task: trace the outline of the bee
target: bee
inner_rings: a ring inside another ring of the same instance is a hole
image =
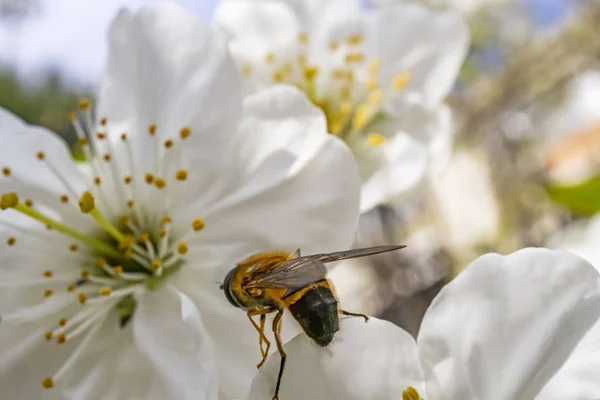
[[[238,264],[227,274],[221,287],[228,301],[234,306],[246,311],[247,316],[259,335],[259,345],[262,357],[256,368],[260,368],[267,359],[271,343],[264,334],[266,314],[276,313],[272,323],[272,329],[281,359],[273,400],[279,400],[278,394],[286,360],[286,356],[280,336],[281,328],[281,319],[285,310],[289,311],[308,337],[318,345],[324,347],[330,344],[339,328],[339,315],[362,317],[368,322],[366,315],[349,312],[341,309],[334,294],[332,283],[326,277],[326,263],[347,259],[367,256],[401,249],[406,246],[380,246],[329,253],[300,256],[300,249],[292,253],[275,251],[258,253],[250,256]],[[254,319],[255,315],[260,317],[259,324]]]

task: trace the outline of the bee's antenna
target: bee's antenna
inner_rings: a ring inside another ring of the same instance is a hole
[[[224,289],[224,284],[225,283],[216,281],[212,283],[215,284],[219,285],[219,289],[222,290]]]

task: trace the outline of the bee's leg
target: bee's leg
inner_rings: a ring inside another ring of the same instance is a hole
[[[340,313],[344,315],[350,316],[363,317],[366,323],[368,321],[369,317],[363,314],[349,312],[344,310],[340,310]]]
[[[270,343],[268,340],[262,339],[265,337],[264,332],[264,327],[266,318],[266,314],[261,314],[260,317],[260,331],[264,333],[263,334],[259,336],[259,345],[261,349],[262,359],[260,363],[257,366],[258,369],[263,365],[267,358],[270,347]],[[262,345],[264,341],[266,347],[263,351],[263,347]]]
[[[273,321],[273,331],[278,349],[281,356],[281,362],[273,400],[279,400],[279,396],[278,396],[281,380],[285,365],[286,359],[286,354],[283,347],[280,335],[281,325],[281,320],[283,313],[280,311],[275,317]]]
[[[266,314],[271,313],[275,311],[274,309],[264,309],[262,310],[256,310],[248,312],[247,315],[249,319],[259,334],[259,344],[262,358],[256,368],[260,368],[267,358],[270,346],[270,342],[267,338],[264,333],[264,321],[266,317]],[[255,322],[252,317],[256,315],[261,315],[261,323],[260,328]],[[264,342],[266,345],[266,349],[263,351],[262,343]]]

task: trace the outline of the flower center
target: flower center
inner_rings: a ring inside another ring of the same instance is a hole
[[[75,184],[57,166],[57,160],[40,148],[31,157],[44,165],[66,191],[54,200],[42,199],[38,208],[35,199],[22,200],[17,192],[4,193],[0,200],[0,209],[14,211],[41,223],[47,230],[30,229],[2,220],[2,227],[18,232],[5,241],[10,251],[25,251],[24,256],[38,250],[29,245],[39,246],[40,251],[47,248],[47,243],[68,240],[68,247],[48,249],[65,261],[56,263],[56,268],[43,270],[41,279],[48,283],[40,296],[41,301],[57,303],[52,312],[58,315],[56,323],[45,332],[45,339],[60,344],[82,335],[80,344],[65,363],[54,375],[43,380],[43,387],[50,389],[73,364],[83,348],[88,344],[110,314],[118,313],[120,327],[126,326],[134,315],[136,304],[135,293],[141,289],[154,289],[180,268],[185,262],[190,237],[204,228],[204,221],[200,217],[187,222],[174,221],[170,213],[181,206],[177,203],[193,178],[187,170],[181,167],[175,139],[166,139],[162,144],[158,144],[157,125],[151,124],[141,136],[130,137],[124,132],[112,142],[107,118],[102,118],[94,125],[88,100],[80,100],[79,113],[71,113],[70,118],[78,137],[78,146],[85,156],[92,174],[88,177],[87,190],[78,191]],[[12,180],[15,188],[27,188],[18,170],[8,166],[2,166],[3,179]],[[136,140],[149,140],[153,154],[135,153],[131,143]],[[141,160],[136,157],[154,157],[154,161],[148,171],[135,170]],[[185,126],[178,133],[182,142],[190,136],[191,130]],[[21,311],[3,316],[3,320],[18,320],[23,316]],[[40,276],[31,280],[32,285],[39,283]],[[56,290],[64,283],[64,290]]]
[[[310,59],[308,55],[309,37],[305,32],[298,35],[298,50],[291,55],[268,52],[263,58],[270,75],[265,78],[272,83],[284,83],[293,85],[305,92],[313,104],[322,109],[326,117],[329,132],[338,136],[353,145],[359,142],[370,147],[377,147],[385,142],[385,136],[376,131],[378,123],[385,117],[381,105],[383,99],[396,96],[409,81],[410,75],[406,70],[393,77],[391,82],[384,87],[379,86],[383,77],[380,71],[380,61],[376,58],[369,58],[365,50],[363,35],[356,33],[350,34],[340,41],[333,41],[328,44],[327,54],[320,57],[325,63]],[[243,74],[250,80],[264,80],[258,71],[254,72],[251,65],[243,64],[241,68]],[[260,71],[266,69],[261,66]]]
[[[402,393],[402,400],[425,400],[420,397],[420,396],[418,392],[414,387],[410,386],[409,385]]]

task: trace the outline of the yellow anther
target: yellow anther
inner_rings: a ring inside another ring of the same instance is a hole
[[[74,123],[77,119],[77,113],[72,111],[67,114],[70,123]]]
[[[365,84],[367,91],[372,91],[377,89],[378,88],[378,84],[376,80],[374,79],[368,79]]]
[[[158,233],[158,234],[160,238],[164,238],[166,235],[166,230],[162,229],[160,229]]]
[[[3,167],[2,170],[2,174],[5,176],[10,176],[11,174],[11,169],[7,167]]]
[[[409,385],[402,393],[402,400],[422,400],[418,392],[414,387],[410,386]]]
[[[273,82],[279,83],[283,82],[284,78],[284,74],[282,71],[278,70],[277,70],[272,73],[272,78]]]
[[[338,49],[339,45],[337,41],[330,41],[328,46],[331,51],[336,51]]]
[[[83,147],[87,145],[88,142],[86,138],[84,137],[80,137],[82,138],[78,138],[77,143],[79,147]]]
[[[85,191],[82,195],[79,201],[79,206],[82,213],[87,214],[91,212],[95,209],[95,201],[93,196],[89,191]]]
[[[81,278],[86,279],[89,277],[89,271],[85,270],[81,270],[80,273]]]
[[[166,149],[170,149],[173,145],[173,140],[169,139],[167,139],[166,141],[165,139],[164,146]]]
[[[252,69],[250,65],[247,63],[245,63],[241,65],[241,71],[243,75],[248,76],[252,73]]]
[[[140,234],[139,241],[142,243],[148,242],[150,238],[149,234],[145,233],[144,232],[141,236]]]
[[[157,127],[156,124],[150,124],[148,128],[148,133],[152,136],[154,136],[156,132]]]
[[[350,100],[352,92],[352,91],[351,87],[347,86],[342,86],[340,89],[340,98],[346,101]]]
[[[51,296],[53,294],[53,290],[47,289],[49,290],[45,290],[44,293],[44,297],[46,297],[46,298]]]
[[[163,189],[166,185],[166,183],[164,179],[160,178],[156,178],[154,181],[154,183],[155,187],[159,189]]]
[[[30,199],[26,199],[24,202],[24,204],[28,207],[33,207],[34,204],[32,200]]]
[[[69,247],[69,251],[74,252],[76,252],[79,248],[77,244],[71,244]]]
[[[382,93],[381,90],[374,90],[369,93],[369,101],[374,105],[379,105],[381,101],[382,97]]]
[[[133,208],[134,204],[135,204],[134,200],[128,200],[127,203],[127,207],[129,208]]]
[[[105,153],[103,156],[103,158],[105,162],[109,162],[111,159],[111,154],[109,153]]]
[[[176,173],[176,179],[180,181],[184,181],[187,179],[188,173],[187,171],[183,169],[179,169]]]
[[[343,101],[340,106],[340,110],[339,110],[341,115],[347,115],[351,113],[353,106],[351,102],[347,101]]]
[[[94,178],[94,184],[98,186],[101,184],[101,178],[97,176],[95,177]]]
[[[356,109],[352,124],[354,128],[359,129],[363,128],[367,124],[369,116],[369,109],[368,105],[364,104],[360,104]]]
[[[54,385],[53,379],[50,377],[46,377],[42,382],[43,389],[44,388],[49,389],[53,387]]]
[[[127,224],[131,217],[127,215],[124,214],[119,216],[119,222],[122,224]]]
[[[98,140],[102,140],[106,139],[106,134],[101,132],[100,132],[96,134],[96,136]]]
[[[187,139],[190,135],[191,133],[191,129],[188,127],[182,127],[180,131],[180,136],[182,140],[183,140]]]
[[[53,276],[53,272],[50,270],[46,270],[43,272],[43,276],[47,278],[51,278]]]
[[[130,176],[125,176],[123,179],[124,183],[127,184],[131,184],[132,180],[132,177]]]
[[[59,321],[59,325],[61,326],[65,326],[66,325],[68,321],[67,318],[61,318]]]
[[[9,237],[6,242],[7,245],[9,246],[13,246],[16,242],[16,238],[14,237]]]
[[[100,122],[101,127],[102,126],[105,126],[107,123],[107,119],[106,117],[102,117],[99,122]]]
[[[87,295],[86,297],[85,293],[79,293],[78,296],[78,300],[81,304],[85,304],[87,300]]]
[[[274,62],[275,60],[275,54],[271,52],[269,52],[265,54],[265,62],[270,63]]]
[[[159,269],[161,265],[161,261],[157,259],[156,259],[152,261],[151,265],[154,270],[155,270]]]
[[[56,341],[58,344],[62,344],[65,343],[66,339],[66,335],[63,333],[62,333],[58,335]]]
[[[112,268],[112,270],[115,275],[116,276],[120,276],[120,275],[123,271],[123,267],[121,266],[116,266]]]
[[[298,41],[302,44],[306,44],[308,40],[308,36],[306,32],[302,32],[298,34]]]
[[[306,54],[299,54],[297,58],[298,64],[302,67],[306,66],[307,62],[307,58]]]
[[[85,98],[80,98],[82,99],[79,99],[78,105],[81,110],[86,110],[89,108],[90,104],[89,99]]]
[[[205,226],[205,222],[202,219],[198,218],[199,219],[195,219],[192,223],[192,227],[194,231],[198,231],[202,230]]]
[[[60,196],[60,201],[63,203],[68,203],[69,199],[69,197],[68,196],[63,194],[63,195]]]
[[[304,75],[306,80],[312,80],[315,78],[319,71],[318,67],[314,66],[309,66],[304,69]]]
[[[160,223],[164,225],[167,224],[172,223],[172,218],[168,216],[163,216],[160,221]]]
[[[98,257],[96,260],[95,264],[97,268],[104,268],[102,267],[106,264],[106,260],[103,258],[102,257]]]
[[[51,340],[53,336],[53,332],[52,331],[48,331],[44,333],[46,334],[44,335],[46,340],[49,341]]]
[[[133,249],[129,248],[124,252],[123,257],[127,260],[131,259],[133,255]]]
[[[374,76],[378,73],[380,65],[381,64],[379,59],[374,59],[372,60],[371,60],[368,67],[368,71],[369,75],[373,77]]]
[[[154,180],[154,176],[150,173],[146,173],[145,176],[145,182],[148,184],[152,184]]]
[[[133,244],[135,240],[133,236],[133,235],[128,234],[123,237],[123,238],[119,243],[119,250],[125,250],[130,248]]]
[[[405,87],[405,86],[408,82],[410,78],[410,73],[406,71],[402,73],[395,76],[393,80],[393,86],[395,90],[400,90]]]
[[[281,68],[282,72],[283,72],[287,75],[291,73],[293,70],[293,66],[291,62],[286,62]]]
[[[348,36],[346,40],[348,44],[348,45],[355,46],[353,45],[358,45],[363,42],[363,38],[362,34],[356,33],[358,34],[352,34]]]
[[[12,208],[16,207],[19,202],[19,198],[17,194],[13,192],[10,192],[5,194],[1,196],[0,201],[0,208],[1,210],[5,210],[8,208]]]
[[[126,133],[122,133],[120,137],[123,142],[126,142],[128,138]]]
[[[348,53],[345,58],[345,62],[348,64],[357,63],[362,63],[364,60],[364,54],[360,53]]]
[[[69,292],[73,292],[75,290],[76,286],[75,284],[71,284],[67,287],[67,291]]]
[[[377,147],[383,144],[386,140],[385,136],[379,133],[375,132],[372,132],[368,134],[367,139],[367,144],[371,147]]]
[[[111,287],[106,286],[99,289],[99,295],[102,296],[109,296],[112,292],[112,291]]]
[[[185,242],[179,242],[177,245],[177,252],[181,255],[187,254],[188,248]]]

